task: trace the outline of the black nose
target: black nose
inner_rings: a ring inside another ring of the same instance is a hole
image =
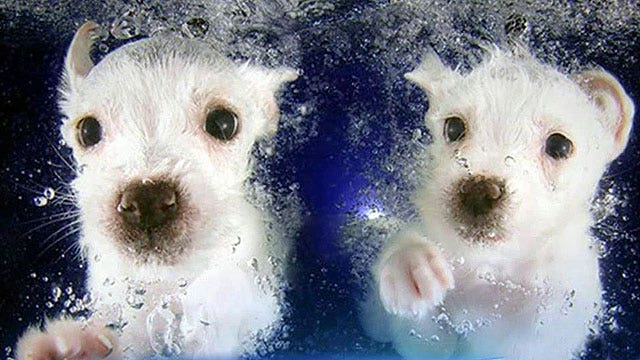
[[[141,230],[147,230],[169,224],[177,218],[178,212],[178,196],[175,185],[164,181],[157,181],[146,180],[139,182],[135,182],[129,185],[123,192],[117,207],[117,211],[126,224]]]
[[[476,175],[463,180],[459,186],[459,195],[462,208],[469,216],[476,217],[488,214],[503,200],[505,193],[505,188],[504,181],[493,177],[487,177],[480,175]]]

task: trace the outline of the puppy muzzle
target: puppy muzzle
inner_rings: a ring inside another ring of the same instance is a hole
[[[504,228],[505,210],[508,199],[505,181],[497,177],[481,175],[465,176],[453,185],[450,200],[450,214],[458,233],[467,240],[485,242],[498,240],[504,236]]]

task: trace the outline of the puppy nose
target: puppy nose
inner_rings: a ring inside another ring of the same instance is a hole
[[[132,183],[124,190],[117,206],[117,211],[124,222],[133,227],[143,230],[147,230],[165,225],[173,221],[177,217],[178,211],[178,197],[175,185],[164,181],[151,181],[147,180],[145,181]]]
[[[504,181],[494,177],[486,177],[481,175],[477,175],[463,180],[459,188],[459,194],[461,203],[464,210],[471,216],[476,217],[490,213],[501,201],[504,197],[505,193],[505,188]]]

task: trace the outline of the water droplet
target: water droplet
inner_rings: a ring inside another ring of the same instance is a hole
[[[204,19],[195,17],[190,19],[182,25],[182,30],[185,35],[191,38],[200,38],[205,36],[208,31],[209,27],[209,23]]]
[[[60,139],[59,141],[59,145],[64,146],[66,146],[66,141],[64,139]]]
[[[504,158],[504,162],[506,166],[510,167],[514,165],[515,165],[515,159],[511,156],[507,156]]]
[[[43,194],[49,201],[55,197],[55,191],[53,188],[49,187],[48,187],[44,190]]]
[[[421,129],[414,129],[412,133],[412,141],[415,142],[421,139],[423,135]]]
[[[130,39],[140,34],[140,26],[138,23],[137,19],[133,17],[133,11],[130,10],[120,17],[115,20],[112,24],[110,31],[112,35],[117,39],[124,40]]]
[[[37,275],[35,272],[31,272],[29,276],[34,279],[38,276]]]
[[[436,322],[441,324],[445,324],[449,322],[449,318],[447,314],[443,313],[440,313],[436,318]]]
[[[144,305],[144,301],[142,297],[141,296],[137,296],[133,294],[131,294],[127,296],[126,300],[130,307],[131,307],[138,310],[141,309]]]
[[[250,263],[251,267],[256,271],[259,271],[259,267],[258,260],[256,258],[252,258],[251,262]]]
[[[50,301],[46,301],[48,302],[45,302],[45,306],[50,309],[53,308],[54,304]]]
[[[67,295],[71,295],[73,292],[73,288],[71,286],[67,286],[69,287],[65,288],[65,292]]]
[[[57,302],[62,294],[62,291],[60,287],[56,286],[52,288],[52,298],[54,302]]]
[[[104,43],[100,43],[98,46],[98,50],[103,53],[107,53],[109,50],[109,46]]]
[[[457,148],[454,152],[454,158],[457,163],[466,170],[468,174],[471,174],[470,165],[468,159],[464,157],[461,155],[461,151]]]
[[[237,238],[237,242],[232,244],[232,253],[235,253],[237,249],[237,248],[241,243],[241,238],[239,235]]]
[[[42,196],[38,196],[33,199],[33,203],[38,207],[42,207],[47,205],[48,203],[48,201],[46,197]]]

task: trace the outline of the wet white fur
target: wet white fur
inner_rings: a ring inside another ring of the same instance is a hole
[[[120,350],[110,355],[137,358],[158,352],[177,351],[158,344],[180,343],[182,355],[237,355],[254,351],[258,343],[254,336],[261,330],[265,338],[282,317],[282,284],[269,256],[285,254],[284,246],[276,239],[268,243],[264,226],[266,216],[247,202],[246,180],[250,172],[250,152],[256,139],[275,132],[278,116],[275,94],[282,83],[296,79],[297,73],[289,69],[268,69],[247,63],[235,63],[200,42],[168,37],[142,40],[115,50],[94,66],[86,54],[92,43],[86,36],[95,26],[88,23],[79,30],[68,54],[60,107],[64,117],[62,132],[66,143],[71,147],[80,170],[73,182],[82,223],[81,246],[88,262],[88,288],[94,300],[93,323],[126,323],[115,345]],[[178,181],[194,211],[190,219],[191,245],[174,265],[140,262],[117,246],[108,227],[115,214],[115,196],[132,180],[168,176]],[[203,130],[207,106],[221,103],[237,112],[240,124],[238,136],[228,143],[221,143]],[[82,149],[76,135],[78,121],[88,114],[99,120],[103,128],[103,140],[92,148]],[[42,357],[25,336],[22,342],[22,356]],[[60,335],[51,331],[38,336],[55,337]],[[145,303],[140,309],[130,306],[141,300]]]
[[[633,104],[615,78],[601,70],[590,71],[571,78],[540,62],[521,50],[506,52],[495,49],[488,52],[486,59],[469,73],[464,75],[447,68],[435,54],[429,54],[418,68],[405,76],[426,91],[429,102],[426,123],[433,137],[421,187],[415,198],[422,222],[395,236],[383,250],[373,269],[375,286],[364,312],[364,324],[370,334],[380,340],[392,342],[399,353],[408,358],[471,356],[496,356],[519,360],[568,359],[581,349],[591,330],[598,332],[597,316],[601,303],[597,245],[590,232],[591,224],[590,205],[599,181],[608,164],[622,152],[627,142],[634,111]],[[473,244],[460,238],[448,216],[449,204],[445,190],[468,172],[505,178],[510,203],[506,214],[504,242],[487,246]],[[574,153],[569,159],[557,161],[544,154],[545,139],[554,132],[564,133],[574,143]],[[464,118],[467,128],[466,138],[458,143],[446,143],[443,133],[444,121],[451,114]],[[420,296],[412,289],[414,282],[422,291]]]

